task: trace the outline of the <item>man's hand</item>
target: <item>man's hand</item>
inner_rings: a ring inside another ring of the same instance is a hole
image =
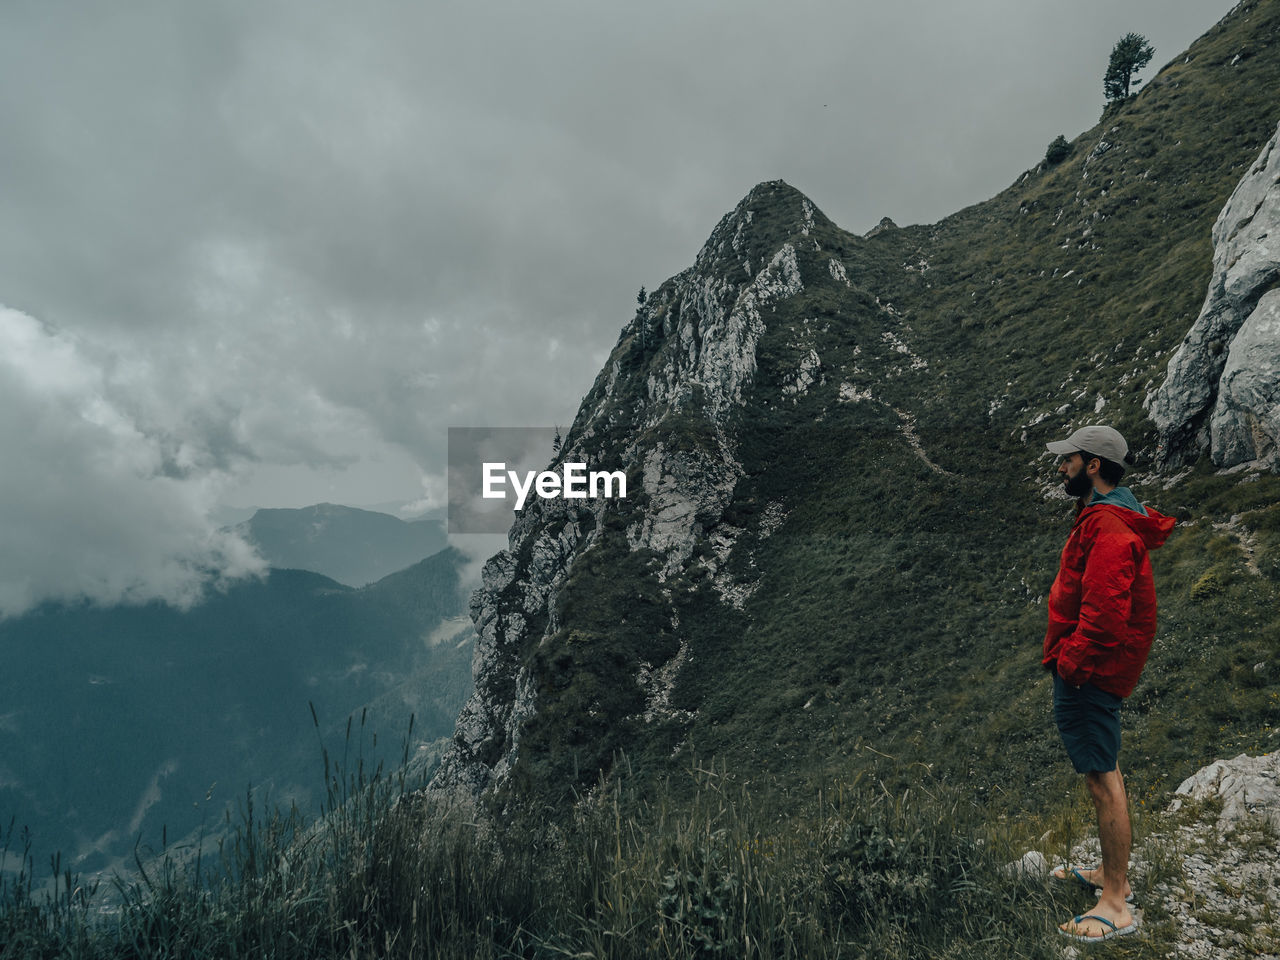
[[[1056,673],[1067,683],[1075,688],[1079,688],[1089,681],[1091,674],[1079,663],[1072,656],[1074,646],[1079,648],[1082,654],[1088,649],[1085,645],[1071,643],[1079,635],[1073,634],[1062,646],[1055,664]]]

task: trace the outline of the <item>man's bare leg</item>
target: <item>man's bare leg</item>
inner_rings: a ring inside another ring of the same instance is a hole
[[[1119,787],[1124,803],[1123,832],[1125,840],[1125,849],[1122,853],[1122,862],[1126,865],[1124,881],[1124,895],[1127,899],[1131,892],[1127,877],[1128,852],[1131,841],[1126,795],[1122,776],[1118,767],[1114,771],[1104,774],[1087,774],[1086,781],[1093,799],[1100,826],[1100,840],[1104,845],[1104,866],[1106,861],[1105,841],[1101,825],[1103,818],[1097,794],[1092,784],[1088,782],[1088,777],[1105,778],[1115,776],[1119,781]],[[1107,886],[1103,866],[1091,869],[1077,868],[1079,874],[1087,881],[1105,890]],[[1070,864],[1056,868],[1053,875],[1059,879],[1070,879]]]
[[[1127,872],[1132,839],[1127,800],[1122,776],[1118,768],[1105,773],[1091,772],[1086,774],[1086,784],[1094,803],[1098,820],[1102,859],[1101,870],[1080,872],[1090,881],[1101,885],[1102,891],[1097,907],[1089,912],[1106,918],[1122,929],[1134,921],[1124,899],[1131,892]],[[1062,925],[1062,929],[1089,936],[1100,936],[1110,929],[1096,921],[1086,920],[1078,924],[1071,922]]]

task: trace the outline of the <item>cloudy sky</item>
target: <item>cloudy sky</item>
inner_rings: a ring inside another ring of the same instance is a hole
[[[214,521],[227,506],[300,506],[316,502],[440,504],[447,426],[568,425],[644,286],[651,288],[689,264],[714,224],[758,181],[781,177],[804,191],[838,224],[863,233],[886,214],[901,224],[932,221],[994,194],[1039,160],[1054,135],[1073,137],[1098,120],[1107,54],[1123,32],[1140,31],[1157,47],[1149,77],[1234,6],[1231,0],[835,0],[608,3],[603,0],[228,1],[197,4],[127,0],[109,5],[7,0],[0,9],[0,615],[49,597],[182,598],[211,570],[233,575],[254,568],[254,557]]]

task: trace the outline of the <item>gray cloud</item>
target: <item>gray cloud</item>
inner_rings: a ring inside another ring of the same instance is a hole
[[[24,314],[0,307],[0,443],[6,451],[5,468],[0,473],[0,525],[6,534],[0,556],[0,616],[22,612],[41,600],[86,597],[104,602],[161,598],[182,606],[196,599],[209,576],[241,577],[261,571],[262,563],[243,542],[212,530],[206,518],[214,500],[219,475],[214,456],[188,439],[201,433],[198,428],[170,432],[146,416],[158,411],[141,409],[117,376],[104,372],[116,364],[70,335],[47,328]]]
[[[1101,78],[1111,44],[1128,29],[1146,33],[1163,64],[1230,8],[1230,0],[1085,0],[1072,4],[1035,0],[761,3],[756,0],[630,5],[572,2],[231,2],[195,5],[140,1],[76,8],[22,1],[0,11],[0,295],[9,337],[33,337],[38,347],[0,360],[0,391],[14,403],[2,414],[0,441],[13,456],[3,478],[5,537],[0,567],[8,610],[47,595],[183,597],[205,567],[251,571],[253,560],[215,534],[207,513],[222,502],[294,506],[322,498],[355,503],[417,497],[440,502],[447,426],[567,424],[634,306],[634,294],[688,265],[715,222],[757,181],[781,176],[808,193],[836,222],[862,232],[887,214],[900,223],[931,221],[994,193],[1038,161],[1049,139],[1090,127],[1102,108]],[[75,385],[30,380],[26,363],[61,369]],[[114,555],[114,572],[86,557]]]

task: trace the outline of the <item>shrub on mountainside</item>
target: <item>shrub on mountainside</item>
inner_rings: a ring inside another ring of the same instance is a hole
[[[1060,134],[1047,147],[1044,160],[1051,165],[1056,165],[1064,160],[1071,153],[1071,147],[1064,135]]]

